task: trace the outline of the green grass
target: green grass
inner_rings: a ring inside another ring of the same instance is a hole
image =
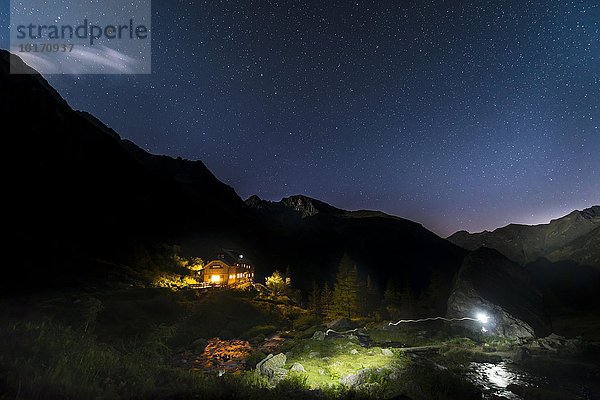
[[[355,374],[358,370],[367,368],[372,369],[381,368],[390,372],[394,369],[400,368],[409,361],[405,356],[398,352],[394,352],[392,356],[383,355],[380,347],[362,348],[357,342],[346,339],[329,339],[325,341],[308,340],[301,341],[288,352],[287,366],[291,366],[295,362],[301,363],[306,371],[305,375],[307,385],[311,388],[325,388],[339,385],[342,377],[351,374]]]

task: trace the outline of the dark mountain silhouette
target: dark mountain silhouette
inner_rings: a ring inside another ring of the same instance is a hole
[[[39,74],[10,75],[9,62],[17,69],[29,69],[19,58],[3,50],[0,54],[0,95],[4,121],[19,121],[7,130],[9,141],[9,169],[6,191],[9,195],[10,213],[16,218],[9,226],[12,248],[20,266],[15,271],[31,271],[34,277],[25,284],[29,286],[81,275],[93,260],[123,261],[127,259],[133,247],[184,234],[192,230],[197,234],[209,231],[217,237],[239,231],[244,224],[244,205],[232,189],[217,180],[201,162],[190,162],[151,156],[122,139],[113,131],[89,114],[72,110]],[[210,189],[211,196],[206,196],[193,186]],[[22,277],[18,275],[5,282],[22,283]]]
[[[152,155],[120,136],[90,114],[73,110],[49,84],[14,55],[0,50],[0,95],[3,121],[19,121],[7,130],[9,167],[5,190],[9,195],[9,212],[16,222],[7,225],[10,236],[9,246],[17,259],[4,269],[3,285],[13,290],[78,284],[80,279],[107,280],[112,266],[124,264],[133,269],[139,268],[140,258],[156,245],[166,243],[180,245],[186,255],[204,256],[221,247],[241,249],[256,261],[259,275],[290,266],[294,280],[301,286],[309,284],[312,279],[331,280],[341,256],[346,252],[357,262],[363,272],[370,273],[382,286],[388,278],[409,279],[417,289],[425,286],[433,270],[440,270],[450,279],[456,271],[466,251],[435,235],[416,223],[377,212],[365,211],[348,212],[304,196],[294,196],[277,203],[265,202],[255,197],[243,202],[232,189],[215,178],[202,162]],[[10,63],[17,69],[27,70],[32,74],[10,75]]]
[[[345,211],[305,196],[292,196],[277,202],[265,201],[253,196],[246,201],[256,218],[268,227],[270,242],[256,247],[266,247],[265,252],[271,255],[273,264],[285,265],[295,261],[302,271],[310,271],[310,273],[297,276],[301,280],[308,280],[315,276],[332,279],[336,264],[344,253],[348,253],[358,265],[368,267],[368,271],[376,281],[383,285],[388,277],[410,281],[416,289],[422,289],[427,283],[433,270],[438,270],[449,279],[453,276],[466,252],[434,234],[415,222],[374,211]]]
[[[496,249],[510,259],[524,265],[543,257],[551,261],[575,261],[579,264],[600,267],[600,206],[594,206],[582,211],[574,211],[563,217],[553,220],[549,224],[533,225],[524,225],[512,224],[495,230],[491,232],[486,231],[472,234],[465,231],[460,231],[450,236],[448,240],[457,245],[469,250],[474,250],[483,246]]]

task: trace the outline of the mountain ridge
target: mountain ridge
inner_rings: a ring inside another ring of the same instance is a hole
[[[534,225],[510,224],[491,231],[485,231],[477,233],[470,233],[466,231],[459,231],[451,235],[447,239],[457,245],[471,251],[483,246],[496,249],[509,258],[523,265],[535,261],[541,257],[545,257],[552,261],[572,260],[588,265],[600,267],[600,251],[590,245],[590,251],[580,255],[580,247],[571,245],[579,240],[585,243],[598,241],[600,235],[597,228],[600,227],[600,206],[595,205],[582,210],[575,210],[562,217],[552,219],[549,223]]]
[[[306,196],[290,196],[277,203],[257,201],[264,206],[258,209],[242,201],[233,188],[219,181],[201,161],[192,161],[151,154],[121,136],[90,113],[73,110],[42,76],[29,69],[19,58],[5,51],[0,51],[0,101],[9,106],[3,109],[6,117],[22,121],[19,127],[10,129],[12,165],[19,171],[7,185],[13,203],[10,209],[21,218],[12,228],[11,246],[20,256],[12,275],[2,283],[16,290],[20,284],[32,290],[52,283],[60,286],[71,285],[99,259],[107,261],[101,265],[126,265],[133,269],[142,268],[161,243],[178,245],[187,256],[200,256],[213,253],[216,248],[240,248],[256,262],[258,277],[289,265],[298,287],[308,287],[314,278],[332,282],[340,259],[345,252],[383,287],[388,278],[411,281],[417,289],[425,287],[433,270],[442,270],[449,280],[466,252],[414,222],[372,211],[345,211]],[[24,282],[16,272],[25,268],[37,277],[33,282]],[[10,75],[10,64],[34,74]],[[101,277],[107,273],[102,267],[94,273]],[[160,262],[154,262],[155,268],[160,268]]]

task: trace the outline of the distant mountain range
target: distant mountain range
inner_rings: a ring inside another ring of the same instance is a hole
[[[581,264],[600,268],[600,206],[594,206],[581,211],[574,211],[563,217],[553,220],[549,224],[533,225],[525,225],[511,224],[491,232],[487,231],[472,234],[465,231],[458,231],[447,239],[455,244],[468,250],[474,250],[480,247],[486,247],[495,249],[510,259],[524,265],[542,258],[555,262],[569,260]]]
[[[390,278],[400,284],[409,283],[417,294],[425,290],[434,275],[443,279],[447,297],[466,255],[480,246],[493,247],[506,256],[523,264],[542,256],[552,260],[568,259],[577,265],[598,265],[598,229],[599,207],[573,213],[545,226],[532,227],[513,225],[483,234],[456,233],[446,241],[417,223],[376,211],[346,211],[305,196],[292,196],[277,202],[265,201],[254,195],[244,202],[232,188],[221,182],[200,162],[150,154],[119,135],[90,114],[73,110],[47,82],[15,56],[0,49],[0,111],[7,139],[6,176],[3,188],[9,203],[5,230],[9,232],[8,247],[13,260],[2,264],[1,293],[33,291],[127,280],[124,271],[163,267],[159,254],[166,245],[178,245],[185,256],[209,257],[221,248],[238,249],[256,262],[258,279],[276,269],[284,270],[290,266],[295,287],[308,289],[313,281],[332,283],[341,257],[346,253],[382,288]],[[546,284],[553,287],[573,268],[561,266]],[[554,267],[542,263],[531,269],[544,279],[544,271]],[[10,75],[10,64],[31,74]],[[493,253],[496,265],[508,265],[499,261],[500,254]],[[479,258],[492,253],[479,252]]]
[[[109,266],[126,264],[135,270],[156,244],[166,243],[179,245],[186,255],[207,257],[221,247],[239,249],[256,261],[258,274],[263,275],[290,266],[297,285],[308,287],[313,279],[332,282],[340,258],[346,252],[383,287],[389,277],[401,280],[409,279],[416,288],[425,286],[433,270],[439,270],[450,279],[457,270],[466,251],[439,237],[416,223],[379,212],[365,211],[348,212],[304,196],[294,196],[273,204],[253,196],[244,203],[232,188],[222,183],[200,162],[150,154],[119,135],[90,114],[73,110],[45,79],[8,52],[0,50],[0,103],[9,146],[9,176],[4,188],[9,197],[11,213],[17,222],[6,227],[11,232],[10,247],[17,257],[3,283],[12,289],[43,287],[47,285],[74,285],[78,276],[93,274],[92,279],[107,280]],[[10,75],[10,63],[14,68],[30,74]],[[32,279],[24,280],[21,271],[28,271]]]

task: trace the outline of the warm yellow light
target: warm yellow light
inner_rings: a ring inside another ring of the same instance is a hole
[[[211,278],[211,282],[215,283],[219,283],[221,279],[220,275],[212,275]]]

